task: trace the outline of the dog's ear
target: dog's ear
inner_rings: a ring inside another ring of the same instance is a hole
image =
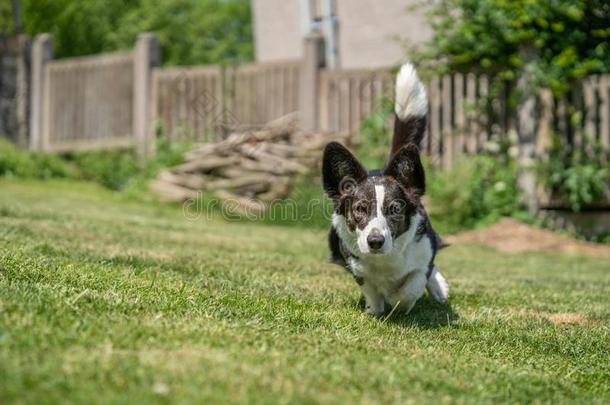
[[[354,155],[342,145],[336,142],[330,142],[325,148],[323,156],[322,174],[324,190],[329,197],[335,201],[341,197],[341,195],[349,193],[357,184],[363,181],[367,178],[367,173],[364,167],[358,161]]]
[[[391,158],[383,173],[386,176],[396,179],[407,190],[420,196],[425,193],[425,175],[423,166],[420,159],[419,150],[415,144],[410,144],[398,150]]]

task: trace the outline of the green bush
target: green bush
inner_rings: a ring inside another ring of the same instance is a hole
[[[133,177],[139,175],[140,169],[135,154],[132,150],[104,150],[102,151],[92,151],[72,154],[69,158],[78,169],[81,179],[94,182],[112,190],[122,190]]]
[[[492,156],[478,156],[464,157],[452,170],[444,171],[428,166],[427,175],[427,191],[432,203],[428,208],[433,223],[440,232],[454,232],[494,222],[505,216],[511,216],[519,211],[519,193],[517,182],[515,164]]]
[[[69,163],[55,155],[40,153],[29,152],[21,150],[16,147],[11,143],[5,140],[0,140],[0,176],[41,179],[74,177],[76,173]]]
[[[433,38],[424,49],[413,53],[416,59],[435,70],[448,73],[457,71],[466,73],[479,72],[489,74],[495,84],[514,83],[525,67],[533,73],[533,79],[530,85],[536,88],[543,87],[552,89],[557,94],[566,92],[574,80],[595,73],[605,73],[610,71],[610,3],[606,0],[441,0],[435,3],[430,13],[433,32]],[[512,84],[508,89],[517,90]]]
[[[113,190],[124,190],[129,188],[134,191],[140,191],[146,188],[148,181],[155,176],[160,169],[177,165],[182,162],[183,155],[190,148],[190,143],[171,141],[161,135],[157,140],[156,147],[156,153],[153,158],[143,161],[139,160],[134,150],[130,149],[120,150],[106,150],[82,152],[76,152],[61,157],[55,154],[31,152],[18,149],[11,142],[0,140],[0,176],[11,176],[21,178],[46,179],[55,178],[68,178],[91,181]]]
[[[158,136],[156,144],[156,152],[154,157],[144,161],[140,161],[134,150],[130,149],[122,150],[110,150],[74,153],[67,158],[74,163],[82,179],[95,182],[109,189],[119,191],[127,188],[136,189],[145,189],[148,181],[156,175],[160,169],[177,165],[182,162],[184,154],[191,145],[187,142],[171,141],[164,136]]]
[[[537,166],[538,179],[549,188],[553,196],[568,203],[573,211],[578,212],[584,207],[604,200],[610,181],[610,157],[597,145],[589,145],[591,150],[588,154],[583,152],[583,148],[577,149],[560,141],[560,137],[554,137],[552,146],[546,158]]]
[[[289,196],[281,201],[277,201],[271,205],[270,209],[261,216],[261,221],[265,223],[304,227],[320,228],[325,229],[330,225],[330,219],[333,211],[333,207],[332,203],[324,194],[321,183],[321,179],[317,176],[308,175],[301,178],[296,181]]]

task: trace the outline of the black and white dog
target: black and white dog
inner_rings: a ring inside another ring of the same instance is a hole
[[[380,316],[385,310],[386,304],[408,313],[427,288],[432,297],[439,302],[445,302],[448,297],[448,284],[434,263],[435,256],[443,241],[433,229],[420,200],[425,191],[425,174],[420,158],[418,146],[423,138],[426,126],[428,103],[425,89],[411,64],[405,64],[401,68],[396,80],[395,123],[390,158],[385,168],[368,172],[344,146],[335,142],[329,143],[324,150],[322,176],[325,193],[333,200],[335,208],[329,238],[332,262],[344,266],[353,276],[360,288],[365,301],[366,313]]]

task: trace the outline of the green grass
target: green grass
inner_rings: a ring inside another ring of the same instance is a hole
[[[356,285],[344,271],[326,263],[325,231],[245,223],[227,223],[217,219],[188,221],[177,207],[138,203],[97,187],[79,183],[0,180],[0,403],[140,403],[197,402],[286,403],[487,402],[610,403],[610,270],[607,259],[539,253],[511,255],[476,246],[455,246],[443,251],[437,262],[452,285],[451,306],[439,306],[427,298],[420,301],[412,314],[379,321],[361,313]],[[571,314],[577,323],[555,323],[548,319],[553,314]]]

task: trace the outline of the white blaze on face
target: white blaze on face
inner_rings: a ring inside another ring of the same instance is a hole
[[[363,254],[370,253],[370,249],[368,245],[367,239],[370,233],[375,229],[377,229],[385,239],[384,244],[380,250],[380,253],[384,254],[391,251],[393,243],[390,229],[385,217],[383,215],[382,209],[385,196],[385,190],[383,185],[375,185],[376,207],[376,212],[364,229],[356,229],[358,248]]]

